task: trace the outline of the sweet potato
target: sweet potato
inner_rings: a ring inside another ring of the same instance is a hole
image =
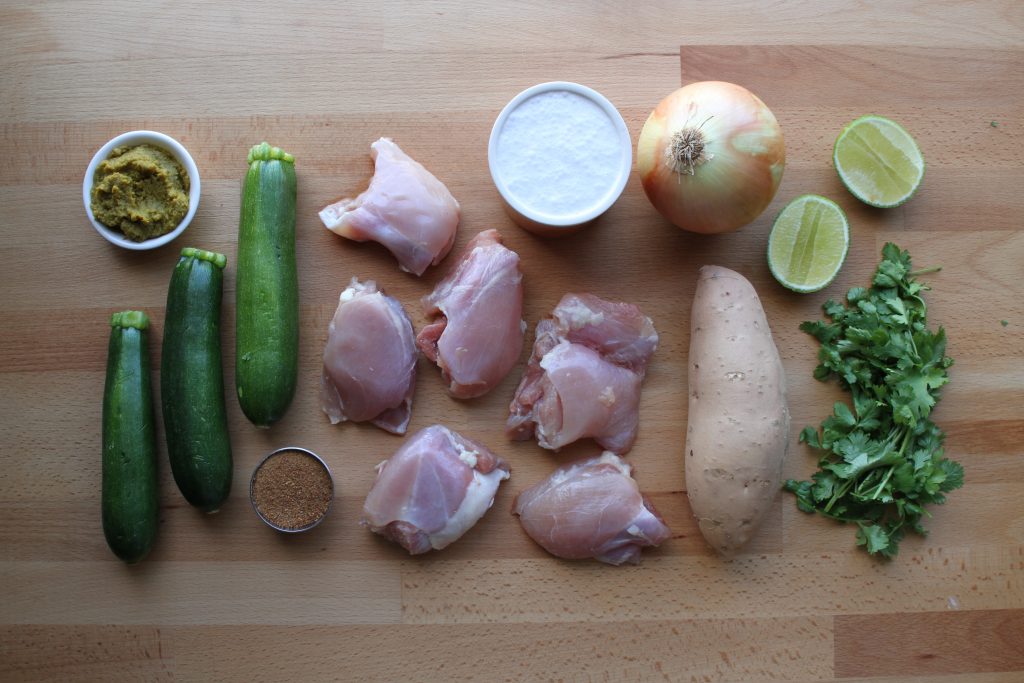
[[[692,308],[689,362],[689,410],[685,454],[686,485],[691,507],[708,544],[728,558],[746,545],[761,524],[780,490],[782,467],[787,450],[790,419],[786,399],[784,370],[759,299],[752,285],[741,275],[724,267],[708,266],[701,268]]]

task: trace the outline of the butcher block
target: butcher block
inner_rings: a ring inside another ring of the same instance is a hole
[[[608,2],[90,3],[12,0],[0,6],[1,261],[0,290],[0,680],[116,681],[884,681],[1009,683],[1024,680],[1024,15],[1019,2],[795,3]],[[711,263],[743,273],[760,294],[786,373],[792,424],[784,477],[808,478],[817,455],[796,440],[802,427],[819,424],[844,392],[812,378],[818,345],[798,325],[821,316],[821,304],[869,281],[885,242],[909,250],[917,267],[943,267],[925,277],[930,325],[945,328],[954,365],[933,418],[946,433],[946,454],[964,466],[966,483],[925,521],[928,537],[908,536],[891,562],[872,558],[854,544],[855,529],[798,511],[791,494],[781,492],[754,541],[734,561],[723,561],[705,544],[689,508],[684,470],[690,306],[699,267]],[[420,304],[456,256],[418,278],[403,272],[380,245],[345,241],[322,227],[317,210],[364,188],[373,171],[369,145],[388,135],[444,182],[463,207],[453,255],[481,230],[496,228],[523,260],[527,343],[514,370],[484,398],[450,399],[436,366],[420,358],[410,431],[439,422],[487,445],[511,465],[511,476],[480,523],[445,550],[414,557],[358,524],[379,463],[404,441],[367,424],[330,425],[318,401],[323,346],[339,294],[353,277],[374,280],[405,306],[417,331],[427,322]],[[602,93],[620,110],[635,141],[652,106],[682,84],[709,79],[741,83],[769,104],[784,132],[788,164],[770,208],[740,231],[715,237],[688,233],[669,224],[648,204],[635,171],[619,201],[595,223],[572,236],[548,240],[523,231],[508,218],[488,172],[487,139],[498,112],[520,89],[549,80],[577,81]],[[598,452],[591,441],[553,452],[505,436],[508,406],[528,356],[534,328],[566,292],[585,292],[638,305],[653,321],[661,340],[644,380],[638,440],[626,460],[673,535],[634,567],[556,560],[532,542],[511,513],[514,497],[572,458]],[[209,517],[188,506],[173,483],[160,428],[160,524],[154,551],[140,564],[126,567],[106,547],[100,521],[101,411],[110,313],[131,307],[149,312],[155,392],[168,282],[179,252],[188,245],[227,254],[222,341],[235,481],[222,511]],[[269,429],[256,429],[243,417],[234,394],[235,253],[247,149],[264,140],[293,153],[298,181],[297,253],[300,307],[299,388],[286,417]],[[134,253],[105,242],[89,225],[82,202],[82,178],[91,157],[110,137],[134,129],[160,130],[185,144],[202,174],[202,198],[192,226],[165,248]],[[866,113],[898,120],[918,141],[928,167],[918,193],[902,207],[881,211],[860,203],[845,189],[832,166],[832,144],[844,125]],[[849,217],[852,245],[839,277],[821,293],[795,294],[776,284],[766,264],[766,245],[773,218],[787,201],[806,192],[829,196]],[[262,524],[247,500],[251,471],[265,454],[289,444],[313,450],[331,467],[337,491],[328,519],[307,534],[283,535]]]

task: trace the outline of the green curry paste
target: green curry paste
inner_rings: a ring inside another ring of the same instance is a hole
[[[91,197],[91,207],[94,217],[103,224],[122,233],[129,239],[139,242],[165,234],[176,228],[188,213],[190,181],[189,176],[177,159],[161,148],[146,144],[115,148],[107,159],[100,163],[95,174]]]

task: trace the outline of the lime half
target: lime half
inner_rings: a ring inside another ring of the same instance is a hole
[[[772,275],[786,288],[803,293],[818,291],[833,281],[845,260],[849,245],[849,226],[843,210],[834,202],[821,196],[808,194],[796,198],[783,208],[773,224],[768,243],[768,262]]]
[[[850,192],[861,201],[878,208],[890,208],[902,204],[915,193],[924,175],[925,163],[919,148],[911,135],[898,124],[884,117],[869,115],[857,119],[844,128],[834,144],[833,161],[840,178]]]

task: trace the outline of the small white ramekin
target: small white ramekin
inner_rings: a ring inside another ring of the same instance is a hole
[[[100,148],[93,157],[86,171],[83,183],[83,201],[88,219],[97,232],[112,244],[131,250],[147,250],[157,248],[172,241],[184,232],[194,217],[200,200],[200,177],[196,164],[187,150],[177,141],[162,133],[144,130],[137,130],[124,133],[113,138]],[[182,165],[189,177],[190,184],[188,212],[176,228],[165,234],[155,238],[138,242],[129,239],[119,231],[110,228],[96,219],[91,208],[91,193],[98,165],[109,157],[115,147],[149,144],[163,149],[173,155]]]
[[[491,177],[511,218],[524,229],[543,236],[558,236],[574,232],[595,220],[617,201],[625,187],[632,169],[632,139],[621,114],[609,100],[595,90],[576,83],[563,81],[553,81],[535,85],[520,92],[503,108],[493,125],[488,144],[488,160]],[[522,102],[538,94],[551,91],[567,91],[585,97],[600,107],[607,115],[618,133],[622,150],[620,169],[615,182],[603,201],[591,207],[585,212],[563,216],[553,216],[536,211],[512,195],[508,190],[497,169],[497,152],[498,142],[507,118]]]

